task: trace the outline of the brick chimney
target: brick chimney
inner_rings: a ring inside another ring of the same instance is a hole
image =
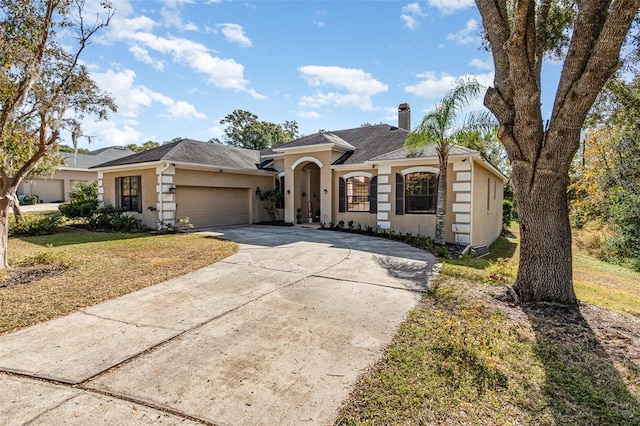
[[[410,107],[408,103],[401,103],[398,108],[398,127],[405,130],[410,131],[411,129],[411,124]]]

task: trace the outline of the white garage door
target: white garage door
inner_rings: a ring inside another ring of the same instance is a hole
[[[177,186],[176,191],[177,210],[175,214],[177,218],[189,217],[190,222],[196,228],[214,226],[250,223],[249,206],[249,189],[225,188],[212,188],[181,186]]]
[[[48,180],[42,179],[38,179],[31,187],[32,195],[37,195],[41,201],[46,203],[64,201],[64,181],[53,179]]]

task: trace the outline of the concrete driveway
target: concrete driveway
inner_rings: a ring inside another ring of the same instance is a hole
[[[212,229],[204,233],[238,242],[241,250],[234,256],[185,276],[17,332],[0,337],[0,424],[325,424],[333,422],[336,411],[362,372],[378,359],[408,311],[413,307],[427,288],[436,259],[425,252],[394,241],[302,227],[233,226]]]

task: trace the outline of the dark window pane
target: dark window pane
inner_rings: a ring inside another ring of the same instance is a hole
[[[437,193],[437,180],[435,174],[422,172],[408,174],[405,178],[405,189],[406,213],[435,213],[436,209]]]

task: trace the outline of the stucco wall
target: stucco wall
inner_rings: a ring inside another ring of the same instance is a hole
[[[107,172],[103,173],[102,183],[103,193],[102,193],[104,205],[116,205],[115,180],[118,177],[135,176],[141,175],[142,197],[142,213],[132,212],[127,212],[128,215],[141,219],[145,225],[155,228],[158,220],[157,213],[148,209],[150,206],[155,208],[157,204],[157,194],[156,190],[157,184],[157,177],[155,168],[151,169],[147,169],[112,172]]]
[[[24,181],[18,186],[17,195],[36,195],[44,202],[69,201],[69,194],[73,189],[75,182],[80,181],[96,181],[98,176],[98,172],[90,171],[59,170],[50,178],[41,178],[30,181]],[[60,191],[60,187],[62,192],[62,198],[60,195]]]
[[[472,201],[472,215],[473,219],[472,238],[472,245],[490,244],[500,235],[502,224],[503,192],[503,181],[497,176],[485,167],[481,161],[475,161],[473,169],[473,180],[474,178]]]

